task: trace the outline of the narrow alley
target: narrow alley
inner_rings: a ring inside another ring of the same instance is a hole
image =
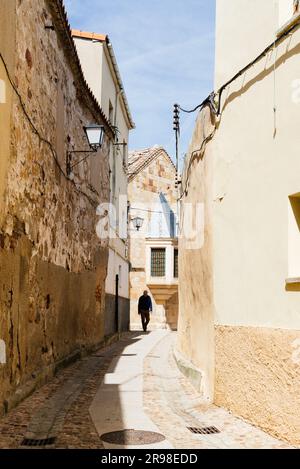
[[[27,399],[0,422],[0,447],[13,449],[30,447],[30,440],[48,440],[49,444],[43,448],[118,449],[144,448],[167,449],[275,448],[279,449],[290,448],[287,444],[271,437],[260,430],[235,417],[223,409],[213,406],[205,407],[197,394],[179,371],[174,361],[173,346],[177,334],[164,331],[145,333],[135,332],[124,334],[121,340],[74,364],[59,373],[56,377]],[[211,431],[213,427],[220,432],[215,434],[193,434],[190,429],[207,428]],[[115,431],[115,435],[107,435]]]
[[[299,131],[300,81],[300,0],[167,0],[163,1],[113,0],[0,0],[0,464],[10,454],[37,460],[45,452],[50,458],[81,457],[86,468],[85,454],[97,463],[110,464],[116,452],[126,466],[131,454],[136,463],[183,463],[181,457],[195,456],[183,464],[203,463],[207,449],[300,449],[300,135]],[[158,457],[144,462],[135,453]]]

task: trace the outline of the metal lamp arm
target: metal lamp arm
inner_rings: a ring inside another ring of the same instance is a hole
[[[97,149],[93,149],[89,150],[77,151],[72,151],[68,152],[68,159],[69,169],[71,170],[75,167],[77,166],[84,161],[90,157],[88,156],[92,153],[96,153],[97,151]],[[72,165],[70,165],[70,156],[73,154],[80,154],[78,153],[83,154],[83,153],[88,154],[88,155]]]

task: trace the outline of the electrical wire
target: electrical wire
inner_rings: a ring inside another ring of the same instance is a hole
[[[40,142],[44,144],[49,148],[54,161],[63,177],[70,183],[72,183],[72,186],[77,193],[83,195],[94,208],[98,207],[98,202],[94,201],[87,193],[78,188],[75,182],[70,180],[61,166],[58,159],[56,151],[53,147],[50,141],[45,138],[41,135],[27,111],[26,107],[23,101],[22,97],[17,88],[9,73],[8,67],[3,56],[0,51],[0,58],[5,70],[9,82],[17,97],[22,110],[33,132],[38,138]],[[94,191],[97,192],[95,188],[94,187]]]
[[[188,193],[188,188],[190,177],[190,171],[192,164],[194,160],[197,156],[201,157],[203,155],[206,148],[207,143],[214,137],[216,130],[216,126],[213,131],[204,139],[199,149],[195,150],[191,153],[188,167],[186,171],[187,175],[187,177],[185,183],[185,187],[179,199],[177,200],[181,201]]]
[[[220,116],[221,112],[222,99],[222,95],[226,88],[264,57],[274,48],[274,54],[276,48],[281,41],[299,27],[299,20],[279,36],[267,47],[257,57],[238,72],[228,81],[223,85],[219,89],[216,93],[212,92],[206,99],[192,110],[187,110],[179,106],[180,110],[185,113],[195,113],[197,110],[201,111],[205,106],[209,106],[211,110],[215,115]],[[186,171],[187,177],[185,187],[179,200],[180,201],[186,196],[189,182],[191,165],[192,165],[195,155],[202,154],[205,152],[205,148],[207,144],[213,137],[217,129],[216,124],[215,127],[211,134],[203,140],[200,149],[193,151],[190,158],[188,167]],[[276,131],[276,66],[276,59],[277,55],[276,53],[273,66],[274,78],[274,117],[275,133]],[[218,103],[217,108],[215,100],[216,96],[218,96]]]
[[[278,45],[281,41],[284,38],[290,34],[299,27],[299,20],[294,24],[286,31],[279,36],[257,56],[254,60],[249,63],[232,77],[231,79],[221,86],[217,92],[213,92],[203,101],[193,109],[187,110],[179,106],[180,110],[185,113],[193,113],[209,104],[214,111],[215,109],[217,115],[220,115],[221,103],[221,98],[224,90],[238,78],[242,75],[250,68],[254,65],[270,51]],[[218,102],[218,108],[215,107],[215,101],[211,98],[216,98],[214,97],[219,96]]]
[[[201,110],[206,106],[209,105],[209,107],[214,111],[212,112],[216,113],[216,108],[214,100],[215,98],[215,94],[213,91],[205,100],[193,109],[189,110],[187,110],[179,106],[179,108],[182,112],[190,114],[195,112],[198,110],[202,111]]]
[[[218,111],[218,115],[220,115],[221,105],[221,100],[224,90],[238,78],[242,75],[249,69],[262,59],[270,51],[274,48],[286,37],[299,27],[299,18],[297,22],[279,36],[268,46],[252,61],[237,73],[227,82],[223,85],[221,87],[216,93],[219,97]]]
[[[164,212],[147,209],[144,209],[132,207],[130,207],[130,211],[134,210],[135,211],[139,211],[151,213],[161,214],[166,215],[166,213]],[[172,212],[172,210],[170,210],[170,215]]]

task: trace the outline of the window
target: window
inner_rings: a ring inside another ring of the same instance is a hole
[[[296,278],[300,278],[300,194],[290,196],[288,230],[288,269],[289,270],[288,275],[290,279]]]
[[[178,249],[175,249],[174,252],[174,278],[178,278]]]
[[[151,276],[154,277],[164,277],[166,272],[166,249],[164,248],[152,248],[151,251]]]

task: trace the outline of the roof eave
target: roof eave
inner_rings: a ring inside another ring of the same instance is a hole
[[[137,128],[133,120],[129,105],[122,80],[120,72],[115,55],[112,44],[109,39],[108,35],[72,29],[71,32],[73,38],[84,39],[92,41],[97,41],[102,43],[106,45],[108,53],[112,66],[115,76],[115,78],[118,84],[119,88],[122,92],[121,94],[130,130]]]
[[[64,5],[63,0],[47,0],[50,8],[55,28],[62,41],[70,65],[76,79],[77,77],[78,85],[84,88],[84,93],[80,93],[87,101],[90,106],[90,111],[98,114],[101,118],[102,123],[112,136],[112,138],[116,132],[108,120],[87,82],[85,79],[76,48],[73,38],[66,10]]]

